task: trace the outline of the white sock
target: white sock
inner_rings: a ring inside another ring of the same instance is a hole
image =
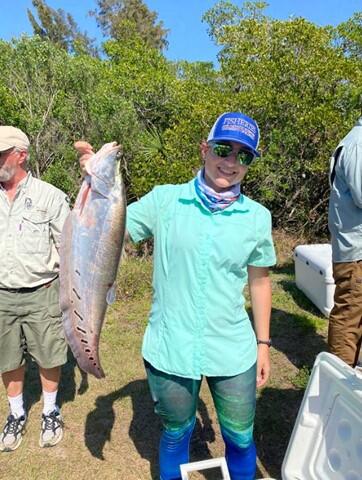
[[[13,397],[8,396],[8,400],[10,408],[11,414],[18,418],[19,418],[24,415],[25,417],[25,412],[23,402],[23,393],[22,393],[17,396]]]
[[[43,390],[43,414],[46,415],[58,408],[56,404],[57,389],[55,392],[47,392]]]

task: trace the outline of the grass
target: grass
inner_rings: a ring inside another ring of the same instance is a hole
[[[41,449],[38,445],[41,409],[41,393],[36,365],[30,363],[26,376],[26,401],[29,411],[27,431],[22,444],[16,452],[0,455],[0,479],[5,480],[16,478],[23,480],[99,480],[137,480],[158,479],[157,454],[160,431],[160,424],[153,410],[140,353],[142,336],[146,325],[151,296],[151,263],[148,259],[131,258],[123,262],[120,273],[117,303],[109,309],[101,340],[101,362],[107,376],[102,381],[81,374],[71,357],[64,367],[59,395],[66,424],[64,440],[54,449]],[[259,461],[258,478],[267,477],[281,478],[281,465],[312,365],[317,354],[326,349],[327,322],[295,286],[291,256],[294,240],[278,234],[277,239],[279,263],[272,272],[273,292],[272,330],[273,346],[271,350],[273,372],[269,384],[258,392],[255,432]],[[223,445],[212,402],[207,388],[203,383],[198,412],[198,419],[191,445],[191,460],[195,461],[223,455]],[[3,388],[0,400],[0,418],[4,421],[7,414],[7,403]],[[192,478],[218,479],[212,472],[207,477],[197,473]]]

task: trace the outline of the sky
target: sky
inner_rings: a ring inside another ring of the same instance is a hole
[[[202,15],[215,4],[217,0],[144,0],[150,10],[155,11],[158,15],[158,19],[163,21],[164,27],[170,30],[168,37],[169,46],[165,53],[166,57],[171,60],[210,61],[215,63],[218,50],[207,34],[207,25],[202,22]],[[266,13],[273,18],[285,20],[292,16],[301,16],[312,22],[322,26],[327,24],[336,25],[350,18],[355,12],[362,11],[362,0],[269,0]],[[0,22],[0,38],[7,40],[25,33],[31,34],[32,30],[27,15],[27,9],[33,9],[31,0],[0,0],[1,13]],[[86,31],[90,37],[100,40],[101,36],[94,19],[87,14],[90,10],[94,9],[96,4],[95,0],[46,0],[47,4],[55,9],[61,8],[72,15],[82,31]],[[235,5],[241,6],[243,2],[234,0]]]

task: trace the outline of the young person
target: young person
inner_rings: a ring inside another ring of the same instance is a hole
[[[271,233],[271,216],[266,208],[242,194],[240,186],[251,164],[258,157],[259,127],[253,119],[240,112],[226,112],[217,119],[206,141],[200,143],[203,166],[195,178],[184,184],[159,186],[127,208],[127,230],[132,241],[136,242],[150,238],[154,239],[153,301],[142,349],[149,385],[156,412],[161,418],[164,428],[160,443],[160,475],[162,480],[181,479],[179,465],[189,461],[189,443],[194,426],[201,380],[206,378],[214,401],[226,450],[226,458],[232,480],[255,480],[256,452],[253,437],[253,427],[256,398],[256,386],[263,386],[269,377],[270,367],[269,347],[270,343],[271,286],[267,269],[276,262]],[[248,281],[254,324],[254,330],[245,308],[244,287]],[[82,155],[80,160],[83,165],[91,153],[91,146],[85,143],[78,149]]]

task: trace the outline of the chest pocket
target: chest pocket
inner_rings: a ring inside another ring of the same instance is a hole
[[[19,239],[19,249],[20,253],[30,253],[34,254],[39,253],[48,253],[50,246],[50,242],[49,219],[46,212],[34,211],[36,212],[25,212],[22,217],[21,228]]]

